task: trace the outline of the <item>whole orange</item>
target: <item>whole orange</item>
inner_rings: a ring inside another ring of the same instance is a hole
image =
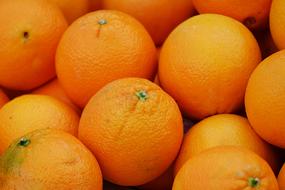
[[[29,132],[33,131],[37,129],[46,128],[53,128],[65,131],[73,135],[77,135],[77,131],[79,120],[79,116],[74,110],[64,103],[54,98],[48,96],[40,95],[23,95],[12,100],[4,105],[0,110],[0,154],[2,154],[7,147],[16,139],[24,135]]]
[[[58,79],[55,79],[50,82],[38,88],[32,92],[33,94],[46,95],[56,98],[61,101],[64,102],[73,108],[78,112],[80,112],[78,107],[73,103],[67,95],[58,81]]]
[[[131,15],[140,21],[145,27],[148,31],[152,37],[156,45],[161,45],[167,37],[172,30],[180,23],[188,18],[193,15],[194,11],[192,0],[178,0],[174,1],[164,0],[146,0],[142,1],[138,0],[103,0],[103,9],[109,9],[118,10],[127,13]]]
[[[269,165],[263,159],[253,152],[246,149],[228,146],[222,146],[220,147],[212,148],[188,160],[178,173],[175,179],[172,190],[234,190],[232,189],[241,190],[279,190],[277,181],[275,176]]]
[[[49,1],[54,3],[60,8],[69,24],[70,23],[74,22],[73,21],[87,13],[88,13],[89,9],[89,0],[49,0]]]
[[[55,76],[54,59],[56,48],[61,37],[67,26],[66,20],[60,10],[54,5],[44,0],[0,0],[0,43],[2,44],[0,47],[0,85],[9,88],[21,90],[27,90],[39,86]]]
[[[181,114],[175,101],[157,85],[145,79],[135,78],[124,78],[112,82],[103,87],[99,92],[94,95],[84,109],[80,120],[79,129],[79,139],[93,152],[99,163],[105,179],[116,184],[126,186],[135,186],[144,184],[160,176],[171,164],[174,160],[179,150],[183,136],[183,126]]]
[[[285,49],[285,33],[284,35],[285,27],[285,1],[283,0],[273,0],[270,12],[270,28],[273,39],[275,43],[279,49]]]
[[[6,104],[9,100],[9,99],[5,93],[4,93],[2,89],[0,89],[0,108],[2,108],[4,104]]]
[[[128,15],[117,11],[111,11],[103,10],[90,13],[80,18],[71,25],[64,34],[59,44],[56,57],[56,67],[58,78],[64,89],[72,100],[81,107],[85,106],[90,98],[102,87],[113,80],[125,77],[140,77],[150,79],[154,77],[157,65],[157,54],[155,46],[148,33],[140,23]]]
[[[195,125],[188,131],[184,138],[182,146],[178,157],[175,164],[175,174],[177,174],[179,170],[189,159],[210,148],[219,146],[228,145],[236,146],[246,148],[254,152],[267,161],[274,171],[278,172],[279,168],[278,157],[276,153],[271,146],[262,140],[254,131],[246,118],[237,115],[229,114],[221,114],[206,118]]]
[[[161,51],[159,63],[159,77],[161,86],[176,100],[183,111],[192,118],[201,119],[213,115],[223,113],[230,113],[235,111],[242,107],[245,90],[250,75],[254,69],[261,60],[261,55],[259,47],[253,35],[244,25],[233,19],[225,16],[213,14],[205,14],[190,18],[175,29],[166,40]]]
[[[280,147],[285,149],[285,140],[284,142],[285,134],[285,116],[285,71],[285,50],[283,50],[274,54],[270,56],[261,63],[255,70],[252,74],[248,83],[245,98],[245,105],[246,111],[249,121],[254,129],[263,139],[272,144]]]
[[[231,17],[241,22],[251,29],[264,28],[268,22],[269,13],[272,0],[253,0],[255,1],[244,0],[192,0],[195,7],[198,11],[200,13],[213,13],[220,14]]]
[[[49,190],[53,189],[58,190],[102,190],[102,175],[98,163],[90,151],[77,139],[71,135],[62,131],[47,129],[41,129],[27,134],[13,142],[10,146],[0,158],[0,186],[1,190],[21,189],[22,190],[34,190],[38,189]]]

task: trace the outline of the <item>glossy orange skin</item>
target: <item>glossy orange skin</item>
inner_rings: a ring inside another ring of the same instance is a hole
[[[118,10],[126,13],[131,15],[140,21],[145,27],[148,31],[152,37],[156,45],[161,45],[173,29],[179,24],[188,18],[193,15],[194,11],[192,0],[178,0],[174,1],[164,0],[146,0],[142,1],[136,0],[103,0],[103,8],[106,9]]]
[[[169,93],[178,103],[181,109],[190,117],[199,120],[212,115],[224,113],[231,113],[241,108],[247,83],[251,73],[261,60],[261,53],[257,42],[251,32],[243,25],[234,19],[220,15],[212,14],[205,14],[192,17],[180,25],[172,32],[163,45],[160,56],[159,65],[159,77],[161,85],[165,91]]]
[[[243,23],[248,27],[251,29],[255,29],[264,28],[268,22],[270,8],[272,0],[255,0],[253,1],[245,0],[193,0],[193,4],[200,14],[207,13],[213,13],[220,14],[231,17]]]
[[[120,12],[102,10],[87,14],[76,21],[70,26],[64,34],[59,44],[56,56],[56,68],[59,81],[68,95],[75,103],[81,107],[85,106],[90,98],[102,87],[108,83],[114,80],[125,77],[140,77],[150,79],[154,77],[157,65],[157,54],[155,46],[148,33],[140,23],[128,15]],[[99,24],[99,22],[106,22],[106,24]]]
[[[246,148],[254,152],[267,161],[274,171],[278,172],[279,168],[279,159],[277,154],[270,145],[263,141],[254,131],[246,118],[237,115],[231,114],[221,114],[206,118],[195,125],[188,131],[184,137],[183,143],[179,154],[175,164],[175,174],[177,174],[180,168],[191,158],[208,149],[219,146],[223,146],[228,145]]]
[[[55,79],[50,82],[46,84],[45,85],[40,87],[32,92],[33,94],[46,95],[56,98],[61,101],[64,102],[73,108],[78,112],[80,112],[79,108],[73,103],[67,95],[58,81],[58,79]]]
[[[47,129],[41,129],[25,135],[24,137],[14,141],[9,148],[0,158],[0,186],[1,190],[9,190],[14,189],[29,190],[36,189],[49,190],[53,189],[62,190],[102,190],[102,175],[98,164],[95,157],[92,154],[80,141],[71,135],[62,131]],[[31,142],[25,146],[21,146],[19,143],[22,139],[27,139]]]
[[[104,87],[96,94],[91,99],[84,109],[80,120],[79,131],[79,139],[93,152],[99,163],[105,179],[116,184],[126,186],[136,186],[144,184],[160,176],[171,164],[174,160],[179,150],[183,136],[183,126],[181,114],[174,100],[157,85],[145,79],[135,78],[123,78],[110,83]],[[147,98],[144,100],[137,95],[140,91],[144,92]]]
[[[74,110],[64,103],[54,98],[48,96],[40,95],[23,95],[12,100],[3,106],[0,110],[0,154],[2,154],[7,147],[16,139],[24,135],[29,132],[33,131],[37,129],[48,128],[52,128],[65,131],[73,135],[77,135],[77,132],[79,120],[79,116]]]
[[[0,89],[0,108],[4,107],[2,106],[5,105],[9,100],[9,99],[5,93],[4,93],[2,89]]]
[[[89,12],[90,7],[89,9],[90,4],[89,0],[47,0],[54,3],[60,8],[69,24],[70,24],[75,20],[80,17]]]
[[[46,82],[55,76],[54,60],[56,48],[61,37],[61,36],[67,27],[67,23],[63,15],[56,5],[51,4],[45,0],[0,0],[0,44],[4,44],[0,46],[0,85],[9,88],[19,90],[28,90],[37,87]]]
[[[270,12],[270,27],[271,33],[275,43],[280,50],[283,49],[285,49],[285,36],[284,32],[285,28],[285,2],[282,0],[273,0]]]
[[[245,105],[246,111],[249,121],[254,129],[263,139],[272,144],[280,147],[285,149],[285,144],[284,140],[285,136],[285,117],[284,119],[285,111],[285,101],[284,97],[285,91],[285,68],[284,64],[285,60],[285,49],[270,56],[263,61],[259,65],[252,74],[248,83],[245,98]]]
[[[278,190],[278,184],[273,172],[268,164],[260,157],[256,154],[246,149],[228,146],[222,146],[220,147],[212,148],[188,160],[178,173],[175,179],[172,190],[215,190],[219,189],[226,190],[249,190],[253,189],[264,190]],[[258,178],[258,186],[254,188],[250,186],[249,182],[250,178]]]

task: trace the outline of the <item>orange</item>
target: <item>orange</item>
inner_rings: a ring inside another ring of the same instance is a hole
[[[126,14],[120,12],[103,10],[90,13],[82,17],[73,23],[64,34],[59,44],[56,57],[56,68],[59,81],[68,95],[75,103],[81,107],[85,106],[90,98],[102,87],[108,83],[114,80],[125,77],[140,77],[149,79],[153,78],[156,70],[157,56],[155,46],[148,33],[140,23]]]
[[[102,190],[102,175],[98,164],[95,158],[89,150],[77,139],[71,135],[62,131],[47,129],[41,129],[30,133],[14,141],[0,158],[0,186],[1,190],[9,190],[13,189],[30,190],[42,189],[49,190],[53,189],[60,190]]]
[[[285,111],[285,64],[284,66],[285,58],[285,50],[283,50],[274,54],[270,56],[261,63],[255,70],[251,76],[247,88],[245,98],[245,103],[246,111],[249,121],[254,129],[263,139],[272,144],[280,147],[285,149],[285,140],[284,142],[285,134],[285,117],[284,119]]]
[[[273,39],[279,49],[285,49],[285,36],[284,32],[285,28],[285,1],[283,0],[273,0],[270,12],[270,28]]]
[[[160,176],[171,164],[174,160],[179,150],[182,141],[183,133],[183,126],[181,114],[175,101],[157,85],[145,79],[135,78],[125,78],[111,82],[94,95],[84,109],[80,120],[79,129],[79,139],[93,152],[99,163],[105,179],[116,184],[126,186],[135,186],[144,184]]]
[[[5,93],[4,93],[2,89],[0,89],[0,108],[3,108],[1,107],[9,101],[9,99]]]
[[[175,1],[163,0],[146,0],[142,1],[136,0],[103,0],[103,9],[109,9],[118,10],[127,13],[131,15],[140,21],[145,27],[148,31],[152,37],[156,45],[161,45],[167,37],[172,30],[179,24],[183,21],[190,17],[194,12],[193,3],[192,5],[192,0],[179,0]]]
[[[262,28],[266,28],[265,27],[268,22],[269,13],[272,0],[253,0],[255,1],[244,0],[193,0],[193,3],[195,7],[198,11],[200,13],[213,13],[220,14],[231,17],[243,23],[248,27],[252,29]]]
[[[64,103],[54,98],[48,96],[40,95],[23,95],[12,100],[3,106],[0,110],[0,155],[7,148],[12,141],[24,135],[29,132],[33,131],[37,129],[46,128],[53,128],[65,131],[76,136],[77,132],[79,117],[74,110]]]
[[[224,190],[234,190],[232,189],[241,190],[278,190],[278,184],[273,172],[268,164],[260,157],[256,154],[246,149],[228,146],[223,146],[210,149],[188,160],[176,176],[172,190],[215,190],[219,189]]]
[[[56,48],[61,37],[67,26],[65,19],[60,10],[54,5],[44,0],[0,0],[0,43],[2,44],[0,47],[0,85],[9,88],[20,90],[27,90],[39,86],[55,76],[54,59]]]
[[[210,148],[218,146],[229,145],[247,148],[248,149],[254,152],[267,161],[271,166],[273,170],[277,172],[278,168],[278,156],[274,151],[272,147],[265,142],[254,132],[247,119],[243,117],[237,115],[229,114],[221,114],[206,118],[192,127],[187,133],[184,138],[182,146],[178,157],[175,166],[175,172],[176,174],[186,161],[194,156]]]
[[[60,8],[69,24],[70,23],[74,22],[73,21],[87,13],[88,13],[89,9],[89,0],[47,0],[54,3]]]
[[[173,165],[171,165],[162,175],[155,179],[150,182],[138,187],[137,188],[141,190],[171,190],[172,188],[173,183],[174,179],[173,172]]]
[[[46,84],[45,85],[40,87],[32,92],[34,94],[47,95],[56,98],[61,101],[64,102],[73,108],[77,111],[79,112],[79,108],[74,104],[66,94],[65,92],[59,83],[57,79],[55,79],[50,82]]]
[[[283,166],[280,171],[278,177],[279,190],[285,190],[285,164],[283,164]]]
[[[205,14],[192,17],[180,25],[173,31],[165,42],[162,48],[159,63],[159,77],[161,85],[178,103],[183,111],[190,117],[196,119],[200,119],[217,114],[234,112],[242,107],[245,90],[250,75],[261,59],[260,49],[253,35],[247,28],[237,21],[231,18],[220,15],[212,14]]]

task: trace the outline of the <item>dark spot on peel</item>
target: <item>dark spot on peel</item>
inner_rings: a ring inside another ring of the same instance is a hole
[[[29,37],[29,32],[25,31],[23,33],[23,37],[26,39],[30,38]]]
[[[19,146],[26,147],[29,145],[31,141],[28,139],[24,137],[20,139],[18,143]]]

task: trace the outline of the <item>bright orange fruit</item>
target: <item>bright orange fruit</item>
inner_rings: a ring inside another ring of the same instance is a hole
[[[79,139],[93,152],[99,163],[105,179],[119,185],[128,186],[135,186],[144,184],[160,176],[171,164],[174,160],[179,150],[183,136],[183,126],[181,114],[175,101],[157,85],[145,79],[135,78],[127,78],[114,81],[105,86],[97,93],[92,98],[86,106],[81,116],[79,130]]]
[[[14,141],[11,145],[0,158],[0,189],[3,190],[19,189],[24,190],[34,190],[39,189],[52,190],[102,190],[102,175],[98,163],[90,151],[77,139],[71,135],[62,131],[47,129],[42,129],[31,132]]]
[[[245,105],[246,111],[249,121],[254,129],[263,139],[272,144],[280,147],[285,149],[285,140],[284,142],[285,134],[285,116],[285,63],[285,49],[270,56],[261,63],[258,66],[252,74],[248,83],[246,91],[245,100]]]
[[[159,75],[160,83],[164,90],[170,94],[178,103],[182,110],[189,116],[196,119],[201,119],[213,115],[223,113],[231,113],[241,108],[243,104],[243,100],[246,87],[250,75],[254,69],[261,60],[261,53],[257,42],[253,35],[244,25],[233,19],[225,16],[213,14],[205,14],[190,18],[175,29],[166,40],[162,48],[159,63]]]
[[[240,190],[256,190],[254,189],[263,190],[278,190],[278,184],[275,176],[269,165],[260,157],[256,154],[246,149],[228,146],[222,146],[210,149],[188,160],[178,173],[175,179],[172,190],[218,190],[216,189],[225,190],[231,190],[235,189]]]
[[[73,135],[77,135],[78,124],[79,120],[79,116],[74,110],[64,103],[54,98],[48,96],[40,95],[23,95],[12,100],[4,105],[0,110],[0,154],[2,154],[7,147],[16,139],[24,135],[29,132],[33,131],[37,129],[46,128],[53,128],[65,131]]]
[[[56,48],[61,37],[67,26],[66,20],[60,10],[54,5],[45,0],[0,0],[0,44],[2,44],[0,47],[0,85],[9,88],[20,90],[27,90],[37,87],[46,82],[55,76],[54,60]]]
[[[73,23],[64,34],[61,40],[57,51],[56,60],[56,68],[59,81],[68,95],[75,103],[81,107],[85,106],[90,98],[102,87],[108,83],[114,80],[125,77],[139,77],[151,79],[154,77],[157,65],[157,54],[155,46],[150,36],[141,24],[133,18],[126,14],[116,11],[111,11],[104,10],[93,12],[82,17]]]

